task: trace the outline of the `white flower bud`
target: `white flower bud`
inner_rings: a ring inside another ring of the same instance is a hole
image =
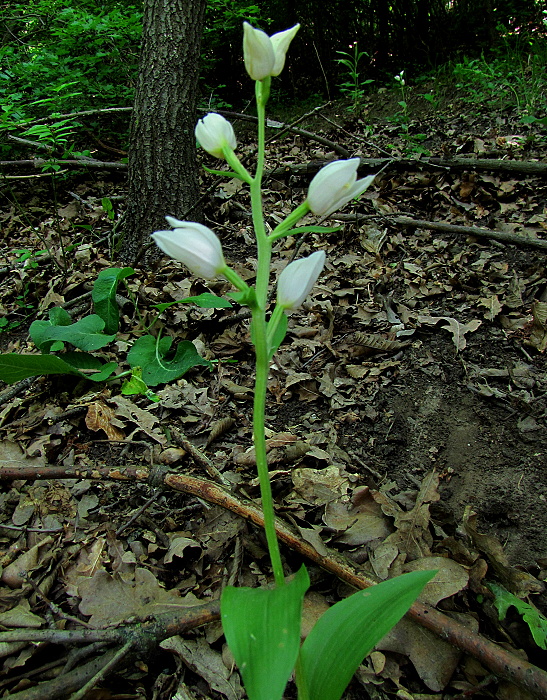
[[[284,268],[279,277],[277,288],[277,301],[280,306],[287,310],[293,310],[299,307],[311,290],[320,274],[324,266],[326,257],[324,251],[317,251],[307,257],[296,260],[290,263]]]
[[[195,136],[201,147],[210,154],[218,158],[223,158],[223,147],[229,146],[233,151],[237,146],[235,134],[231,123],[222,116],[215,113],[209,113],[202,119],[197,122],[195,129]]]
[[[275,34],[270,37],[264,32],[253,27],[248,23],[244,21],[244,37],[243,44],[245,68],[252,79],[257,81],[262,80],[269,76],[278,76],[284,67],[286,53],[291,42],[300,27],[299,23],[290,29]]]
[[[374,180],[375,174],[357,181],[357,171],[360,161],[359,157],[347,160],[340,160],[330,163],[322,168],[313,179],[309,186],[307,201],[311,211],[318,216],[326,216],[341,208],[347,203],[364,192]]]
[[[215,233],[207,227],[198,223],[180,221],[168,215],[166,218],[169,224],[175,228],[171,231],[158,231],[152,234],[152,237],[161,250],[169,256],[185,264],[192,273],[206,279],[216,278],[226,267],[221,244]]]

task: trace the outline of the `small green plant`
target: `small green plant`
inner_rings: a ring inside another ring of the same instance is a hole
[[[394,78],[401,92],[401,99],[398,103],[402,110],[393,116],[393,120],[399,123],[403,131],[408,132],[410,118],[409,115],[408,105],[406,99],[405,89],[406,83],[404,76],[404,69],[399,74],[395,75]]]
[[[433,93],[429,92],[431,93],[423,93],[422,96],[431,106],[433,110],[437,110],[440,103],[440,101],[437,96]]]
[[[492,582],[486,584],[487,588],[494,594],[494,603],[501,621],[505,619],[507,612],[510,607],[514,607],[528,626],[535,642],[541,649],[547,650],[547,620],[536,607],[518,598],[500,585]]]
[[[280,700],[294,668],[300,700],[338,700],[364,656],[404,614],[434,573],[430,571],[412,572],[356,593],[333,606],[321,617],[301,646],[300,641],[301,616],[304,595],[311,582],[304,566],[290,579],[286,581],[277,536],[266,448],[265,415],[268,376],[272,357],[284,339],[288,326],[287,314],[300,306],[308,295],[322,271],[326,257],[324,251],[316,251],[287,265],[278,277],[276,299],[272,312],[268,313],[271,258],[274,243],[284,237],[311,232],[326,232],[339,230],[298,223],[310,212],[319,217],[328,216],[363,193],[374,182],[374,174],[357,181],[358,158],[335,161],[322,168],[312,180],[306,199],[272,230],[268,231],[264,219],[262,189],[265,155],[265,109],[270,93],[271,79],[283,70],[286,52],[300,25],[271,36],[244,23],[244,59],[247,72],[254,81],[258,122],[257,164],[253,176],[236,155],[237,142],[232,125],[220,114],[210,113],[198,122],[195,132],[200,146],[211,155],[227,162],[229,170],[208,170],[220,176],[239,179],[250,187],[252,218],[257,246],[256,286],[249,286],[225,260],[220,240],[212,230],[202,224],[166,217],[173,230],[153,232],[153,239],[167,255],[184,263],[191,272],[205,279],[223,277],[237,289],[228,295],[251,310],[250,338],[255,350],[255,382],[253,408],[253,439],[266,538],[275,584],[272,588],[251,588],[227,586],[221,595],[221,616],[224,634],[240,671],[250,700]]]
[[[335,60],[345,68],[346,81],[339,85],[341,92],[349,96],[353,103],[351,108],[354,112],[358,110],[366,93],[364,87],[375,81],[371,79],[361,80],[361,73],[360,62],[365,58],[370,58],[367,52],[358,50],[358,43],[356,42],[349,48],[353,48],[353,52],[336,51],[341,57]]]
[[[147,333],[139,337],[130,348],[126,360],[130,369],[113,374],[120,368],[116,361],[105,362],[94,353],[114,341],[118,332],[120,314],[116,299],[117,286],[135,272],[131,267],[102,269],[95,282],[92,293],[94,313],[74,322],[66,310],[61,307],[55,307],[49,311],[49,320],[39,320],[32,323],[29,330],[30,337],[41,354],[26,354],[16,353],[0,354],[0,380],[11,384],[36,375],[61,374],[78,376],[94,382],[125,379],[122,389],[123,394],[144,394],[153,399],[154,395],[148,388],[179,379],[193,366],[202,365],[210,368],[212,363],[200,356],[192,342],[182,340],[173,351],[171,337]],[[173,304],[190,303],[209,308],[225,308],[232,305],[226,300],[207,293],[169,303],[156,305],[158,315]],[[66,349],[66,344],[73,346],[76,350]],[[149,325],[154,325],[157,318]],[[5,323],[3,330],[8,330]]]

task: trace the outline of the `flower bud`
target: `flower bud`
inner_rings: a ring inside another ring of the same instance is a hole
[[[215,113],[209,113],[202,119],[198,120],[195,129],[195,135],[201,147],[210,154],[218,158],[223,158],[223,148],[228,145],[233,151],[237,144],[233,128],[230,122],[220,115]]]
[[[299,28],[299,24],[287,30],[275,34],[270,37],[264,32],[253,27],[248,23],[244,21],[244,37],[243,44],[245,68],[252,79],[257,81],[262,80],[269,76],[278,76],[284,67],[286,53],[291,42]]]
[[[359,157],[347,160],[337,160],[323,167],[314,177],[309,187],[307,201],[311,211],[318,216],[326,216],[341,208],[347,203],[364,192],[376,178],[374,174],[357,181],[357,171],[360,161]]]
[[[287,310],[293,310],[299,307],[311,290],[320,274],[324,266],[326,257],[324,251],[317,251],[307,257],[296,260],[290,263],[284,268],[279,277],[277,288],[277,301],[280,306]]]
[[[180,221],[168,215],[166,218],[169,224],[175,228],[171,231],[158,231],[152,234],[152,237],[161,250],[169,256],[185,264],[192,273],[206,279],[216,278],[226,267],[221,244],[215,233],[207,227],[198,223]]]

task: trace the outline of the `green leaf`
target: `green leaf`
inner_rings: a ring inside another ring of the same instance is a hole
[[[288,323],[287,315],[283,313],[276,328],[268,348],[268,355],[270,359],[277,350],[284,339],[286,335]]]
[[[224,176],[232,178],[236,178],[240,180],[242,180],[242,178],[236,173],[232,171],[224,171],[211,169],[203,165],[202,164],[203,169],[207,172],[218,176]]]
[[[175,354],[170,353],[172,338],[167,336],[157,339],[151,335],[146,335],[137,339],[126,357],[131,368],[142,367],[142,378],[147,386],[155,386],[161,383],[167,383],[180,378],[191,368],[199,364],[211,368],[213,364],[200,356],[192,343],[188,341],[179,342]]]
[[[428,581],[435,575],[436,571],[416,571],[383,582],[377,585],[358,592],[334,605],[322,615],[302,645],[296,669],[296,678],[300,700],[339,700],[359,665],[386,633],[402,618]]]
[[[226,299],[217,296],[211,293],[202,293],[200,295],[189,297],[172,302],[158,304],[153,307],[162,312],[166,309],[176,304],[185,303],[193,303],[202,308],[231,308],[232,304]]]
[[[254,287],[249,287],[246,291],[230,292],[226,294],[231,298],[237,303],[243,306],[247,306],[253,308],[256,304],[256,293]]]
[[[105,323],[98,315],[93,314],[83,318],[76,322],[69,325],[52,325],[52,321],[36,321],[32,323],[29,332],[33,341],[39,349],[48,352],[54,341],[62,341],[70,343],[80,349],[86,351],[93,351],[105,346],[114,340],[115,335],[106,335],[102,333]]]
[[[229,647],[239,668],[249,700],[280,700],[298,655],[303,597],[309,586],[309,577],[303,565],[293,579],[285,585],[270,589],[225,587],[221,597],[221,615],[223,630]]]
[[[124,268],[112,268],[101,270],[94,284],[92,292],[92,297],[95,313],[105,322],[105,333],[113,334],[117,332],[119,327],[119,311],[116,299],[117,288],[120,281],[135,273],[134,269],[130,267]]]
[[[542,649],[547,649],[547,619],[533,606],[518,598],[499,585],[494,583],[487,583],[486,585],[492,592],[495,595],[494,604],[498,611],[499,619],[504,620],[509,607],[514,606],[520,615],[522,615],[523,620],[528,626],[535,642]]]
[[[85,367],[78,363],[82,369],[101,369],[93,374],[85,374],[70,363],[60,357],[51,355],[27,355],[14,353],[0,355],[0,379],[8,384],[12,384],[34,376],[54,374],[76,375],[94,381],[103,381],[113,373],[118,365],[114,361],[103,365],[97,359],[99,366]],[[75,355],[82,355],[85,353],[71,353]],[[67,352],[67,356],[72,355]]]

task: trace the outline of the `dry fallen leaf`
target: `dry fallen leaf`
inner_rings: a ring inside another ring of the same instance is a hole
[[[168,591],[161,587],[154,575],[146,569],[136,568],[134,582],[123,581],[118,575],[112,576],[104,570],[99,570],[89,579],[80,583],[78,589],[81,599],[79,609],[82,614],[91,616],[87,624],[94,628],[101,628],[110,626],[131,617],[141,619],[166,612],[174,612],[177,607],[184,608],[200,605],[200,601],[190,593],[182,599],[176,590]]]

